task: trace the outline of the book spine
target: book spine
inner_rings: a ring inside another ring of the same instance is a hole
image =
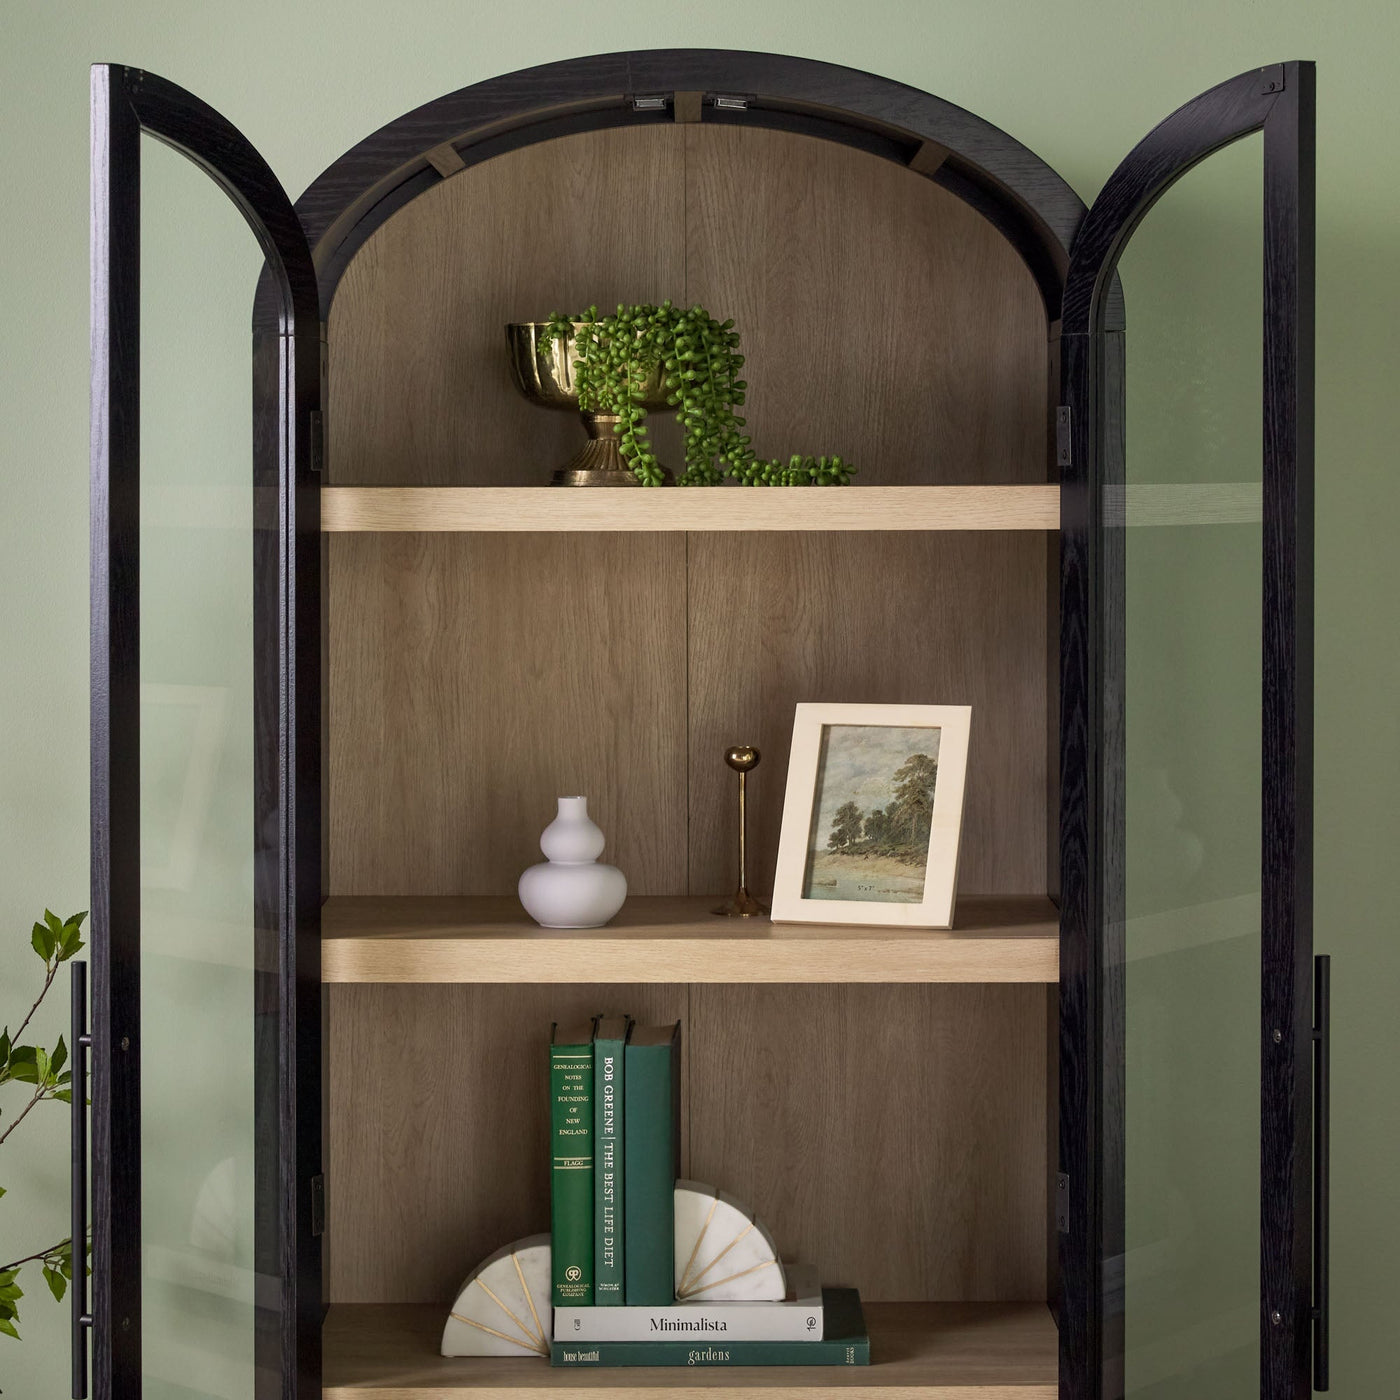
[[[837,1341],[771,1342],[596,1342],[554,1341],[551,1346],[551,1365],[564,1367],[633,1366],[691,1367],[700,1366],[856,1366],[869,1364],[869,1341],[863,1338]]]
[[[624,1168],[626,1179],[624,1261],[626,1303],[631,1306],[667,1306],[675,1301],[674,1254],[674,1187],[677,1171],[678,1108],[674,1067],[679,1046],[673,1041],[667,1045],[645,1046],[628,1045],[625,1054]]]
[[[596,1306],[622,1305],[625,1301],[624,1281],[625,1237],[625,1181],[623,1135],[624,1113],[624,1040],[612,1039],[594,1041],[595,1132],[594,1137],[594,1265]]]
[[[555,1308],[555,1332],[562,1342],[718,1342],[806,1342],[823,1338],[823,1309],[819,1301],[809,1304],[751,1303],[705,1307],[689,1304],[668,1308]]]
[[[551,1177],[552,1296],[554,1305],[586,1306],[593,1303],[593,1045],[552,1045],[550,1066],[552,1166]]]

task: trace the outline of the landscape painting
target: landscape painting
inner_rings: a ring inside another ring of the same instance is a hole
[[[941,731],[938,727],[855,725],[823,725],[802,895],[806,899],[920,904],[924,897]]]

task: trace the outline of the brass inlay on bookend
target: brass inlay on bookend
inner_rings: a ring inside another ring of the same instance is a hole
[[[751,745],[729,747],[725,753],[725,761],[738,775],[738,822],[739,886],[733,898],[711,911],[717,915],[735,917],[755,917],[767,914],[770,907],[749,894],[746,885],[746,780],[748,772],[757,766],[761,756],[760,751]]]
[[[513,376],[518,388],[529,401],[543,407],[579,413],[589,438],[571,460],[554,472],[551,484],[558,486],[599,486],[632,487],[640,484],[622,456],[615,432],[619,417],[580,409],[576,378],[577,358],[574,339],[545,338],[548,323],[510,323],[506,327]],[[641,406],[650,411],[667,407],[663,365],[659,364],[642,388]]]

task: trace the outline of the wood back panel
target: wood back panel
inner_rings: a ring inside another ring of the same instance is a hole
[[[606,538],[332,540],[330,548],[330,891],[338,893],[508,893],[561,790],[587,791],[635,893],[704,893],[732,883],[732,805],[720,752],[735,740],[758,739],[766,759],[755,779],[755,885],[770,883],[793,704],[800,699],[971,702],[977,710],[962,887],[989,893],[1046,888],[1045,547],[1039,536],[837,536],[669,537],[634,547]],[[861,483],[1036,481],[1046,476],[1046,325],[1031,277],[1005,240],[965,204],[919,175],[845,146],[773,131],[698,123],[577,134],[489,161],[446,180],[388,221],[358,254],[342,282],[330,323],[330,479],[339,483],[484,484],[543,481],[581,439],[574,420],[527,404],[508,379],[502,323],[595,299],[700,298],[745,330],[751,431],[764,452],[837,449],[862,463]]]
[[[744,338],[747,429],[763,457],[836,452],[858,464],[861,485],[1042,481],[1046,478],[1046,321],[1038,290],[1019,256],[993,227],[957,197],[908,169],[840,144],[772,130],[702,124],[686,128],[686,298],[735,321]]]
[[[645,986],[407,986],[376,984],[328,988],[327,1263],[324,1288],[326,1302],[451,1302],[456,1288],[478,1262],[507,1242],[550,1229],[548,1047],[551,1022],[578,1022],[601,1012],[626,1011],[644,1025],[683,1020],[689,1032],[687,987],[661,984]]]
[[[646,1024],[683,1019],[683,1172],[730,1190],[771,1227],[783,1257],[813,1262],[826,1282],[858,1285],[867,1300],[1014,1300],[1046,1297],[1045,989],[1033,985],[821,986],[400,986],[379,984],[329,987],[328,1302],[446,1303],[470,1267],[505,1242],[549,1227],[547,1040],[549,1023],[624,1007]]]
[[[351,262],[339,286],[329,321],[327,480],[336,484],[511,485],[542,483],[580,447],[585,437],[575,414],[536,407],[525,400],[511,381],[504,329],[507,322],[543,319],[553,312],[679,297],[683,286],[683,144],[677,128],[660,126],[587,133],[538,144],[473,167],[425,192],[377,230]]]
[[[771,891],[795,703],[804,700],[971,704],[974,722],[959,886],[970,893],[1029,894],[1046,888],[1046,539],[1029,531],[936,534],[345,534],[329,539],[332,598],[329,697],[330,894],[511,895],[520,870],[538,859],[538,837],[561,793],[584,793],[634,894],[722,894],[735,883],[735,782],[721,755],[731,743],[756,743],[765,755],[750,784],[751,886]]]
[[[379,229],[355,257],[340,284],[329,322],[328,481],[337,484],[501,485],[542,483],[583,441],[575,419],[528,404],[510,381],[502,326],[559,311],[643,301],[701,302],[743,333],[749,431],[764,456],[836,452],[858,463],[860,484],[1035,482],[1047,479],[1047,322],[1032,277],[1004,237],[958,198],[911,170],[840,144],[777,131],[699,123],[580,133],[475,165],[420,196]],[[672,463],[679,436],[667,414],[654,414],[651,429]]]
[[[744,1199],[769,1226],[784,1256],[813,1262],[826,1282],[855,1285],[871,1300],[923,1299],[1006,1300],[1045,1298],[1045,1068],[1044,989],[1031,985],[694,986],[691,995],[690,1139],[692,1172]]]
[[[733,778],[720,756],[727,743],[757,741],[766,753],[753,786],[754,885],[771,881],[793,705],[800,699],[971,702],[974,727],[962,887],[1020,893],[1045,889],[1047,558],[1041,535],[344,534],[328,539],[328,882],[332,894],[509,894],[561,792],[584,792],[636,894],[724,892],[733,883]],[[843,147],[774,132],[697,124],[575,135],[472,167],[409,205],[369,240],[343,279],[330,322],[329,480],[338,484],[541,484],[581,439],[576,422],[525,403],[509,382],[502,324],[590,301],[699,299],[746,332],[752,436],[765,454],[836,450],[860,463],[862,484],[1030,482],[1046,479],[1046,324],[1029,275],[991,226],[921,176]],[[544,1043],[550,1021],[622,1005],[644,1020],[686,1019],[687,1171],[750,1199],[784,1247],[871,1298],[1043,1298],[1046,1273],[1046,1013],[1042,990],[1024,986],[374,986],[329,988],[329,1300],[443,1303],[472,1264],[507,1240],[548,1226]]]
[[[1046,833],[1046,734],[1044,646],[1045,538],[1034,534],[705,534],[692,536],[689,549],[690,779],[689,876],[691,893],[725,888],[734,881],[735,780],[721,758],[730,743],[754,743],[763,756],[749,780],[751,885],[765,893],[772,889],[795,706],[799,701],[970,704],[973,710],[959,887],[968,892],[1006,893],[1044,890]]]
[[[605,858],[623,868],[634,894],[683,893],[685,878],[686,693],[685,538],[682,534],[346,534],[328,539],[330,598],[328,825],[330,894],[513,895],[520,870],[541,859],[538,842],[560,795],[583,794],[609,841]]]

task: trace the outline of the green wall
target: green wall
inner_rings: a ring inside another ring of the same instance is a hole
[[[404,0],[397,4],[251,0],[237,6],[150,0],[0,0],[0,312],[6,332],[0,354],[0,631],[6,662],[0,674],[0,920],[0,1018],[16,1021],[32,998],[38,961],[23,950],[29,922],[46,903],[63,912],[87,904],[87,65],[96,59],[137,63],[194,89],[240,125],[294,192],[356,140],[406,109],[460,85],[546,60],[627,47],[689,45],[789,51],[872,70],[930,90],[982,114],[1028,143],[1090,199],[1123,153],[1155,121],[1194,93],[1248,66],[1295,56],[1319,62],[1318,245],[1317,929],[1319,950],[1334,953],[1334,1393],[1346,1400],[1390,1400],[1396,1392],[1393,1261],[1400,1255],[1400,1210],[1395,1199],[1400,1120],[1390,1025],[1400,982],[1400,938],[1386,910],[1400,825],[1393,794],[1400,758],[1394,601],[1400,594],[1400,553],[1388,541],[1400,494],[1393,455],[1400,433],[1396,252],[1400,250],[1400,151],[1389,67],[1400,48],[1400,7],[1377,0],[1182,0],[1154,7],[1107,0],[914,0],[849,6],[712,0],[702,14],[620,0],[562,4],[548,27],[537,9]],[[66,1115],[36,1113],[0,1154],[0,1253],[7,1259],[62,1233],[66,1216]],[[0,1338],[0,1384],[11,1397],[54,1396],[66,1388],[66,1316],[31,1279],[22,1346]],[[1208,253],[1219,190],[1208,180],[1174,200],[1170,225]],[[56,996],[43,1031],[55,1039],[67,1014]],[[1196,263],[1166,261],[1159,276],[1191,277]],[[247,375],[241,357],[229,351],[228,375]]]

